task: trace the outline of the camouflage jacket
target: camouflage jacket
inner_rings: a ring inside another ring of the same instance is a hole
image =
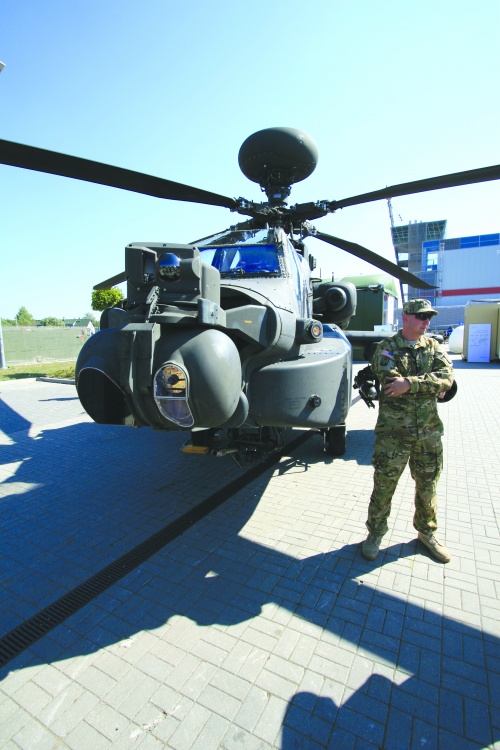
[[[380,381],[379,412],[375,433],[394,432],[409,433],[416,437],[422,436],[423,432],[443,432],[443,427],[437,411],[437,395],[451,388],[453,381],[453,368],[450,360],[445,352],[435,339],[423,336],[411,347],[399,331],[394,337],[384,339],[378,345],[371,364],[372,369]],[[396,398],[387,396],[382,391],[387,378],[392,376],[404,377],[410,382],[411,390]]]

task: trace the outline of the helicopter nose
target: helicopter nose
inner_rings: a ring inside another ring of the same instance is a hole
[[[222,331],[211,329],[192,331],[180,331],[176,328],[170,330],[158,340],[154,356],[153,397],[162,421],[173,423],[183,428],[216,428],[228,422],[241,406],[241,389],[242,377],[240,356],[234,342]],[[247,411],[241,414],[241,422],[247,417]]]

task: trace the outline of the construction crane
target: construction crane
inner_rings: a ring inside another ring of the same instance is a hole
[[[387,201],[390,219],[391,226],[391,230],[393,229],[395,225],[394,221],[393,210],[391,200],[391,198],[388,198]],[[402,304],[403,305],[405,301],[405,297],[403,287],[403,283],[400,279],[400,288]],[[394,243],[393,232],[391,231],[391,237],[393,244],[396,259],[396,263],[398,263],[398,254],[396,249],[396,245]],[[402,217],[398,214],[399,219],[402,224]]]

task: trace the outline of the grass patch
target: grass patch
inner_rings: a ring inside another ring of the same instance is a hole
[[[0,381],[6,381],[26,378],[45,377],[51,377],[69,379],[74,379],[75,362],[56,362],[52,363],[37,363],[26,365],[8,366],[7,369],[0,369]]]

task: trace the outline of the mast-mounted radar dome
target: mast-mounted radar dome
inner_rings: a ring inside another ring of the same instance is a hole
[[[292,184],[301,181],[310,176],[316,167],[318,159],[318,149],[314,140],[304,131],[292,128],[282,127],[274,127],[259,131],[248,137],[241,146],[238,159],[240,168],[245,176],[253,182],[257,182],[266,193],[271,204],[282,204],[290,192]]]

